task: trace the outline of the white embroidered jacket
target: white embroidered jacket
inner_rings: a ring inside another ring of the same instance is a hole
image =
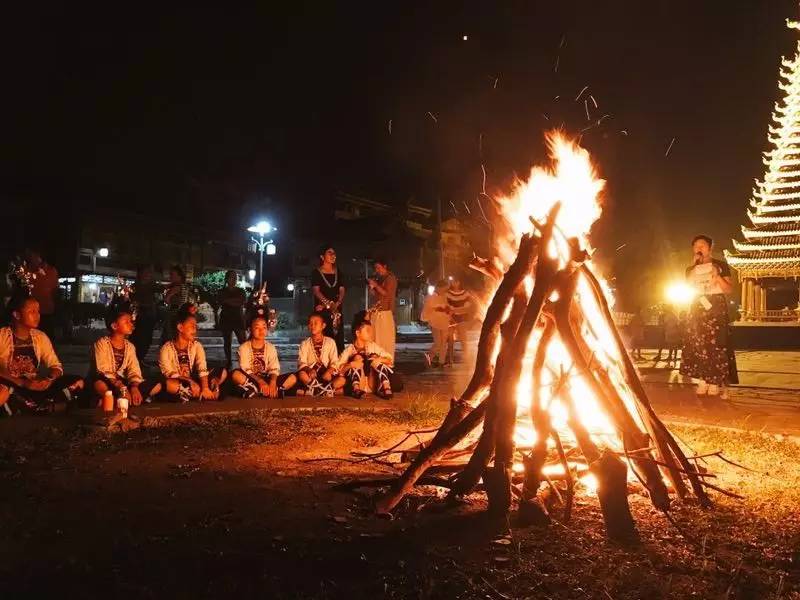
[[[256,373],[254,369],[254,350],[252,346],[252,342],[249,340],[239,346],[238,352],[239,356],[239,367],[247,374],[260,376],[266,374],[270,376],[274,375],[276,376],[280,374],[280,366],[276,349],[274,345],[265,340],[264,353],[265,373]]]
[[[115,371],[115,365],[113,348],[109,336],[105,336],[96,341],[93,348],[93,362],[96,372],[110,379],[115,379],[119,376],[123,377],[130,383],[141,383],[143,379],[141,370],[134,345],[125,339],[123,360],[119,370]]]
[[[168,341],[161,347],[159,355],[159,366],[162,373],[166,378],[176,378],[180,377],[180,364],[178,356],[178,352],[173,341]],[[193,340],[188,347],[188,351],[190,370],[199,377],[204,377],[208,376],[209,372],[207,367],[206,356],[203,346],[199,341]]]

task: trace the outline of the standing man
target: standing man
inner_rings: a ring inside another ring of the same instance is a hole
[[[385,259],[377,259],[374,264],[376,279],[368,279],[369,288],[376,298],[376,302],[373,306],[374,313],[370,320],[374,328],[374,342],[394,357],[396,334],[395,323],[393,314],[397,287],[397,278],[389,269]]]
[[[25,259],[29,269],[37,274],[31,285],[30,295],[39,302],[40,321],[38,329],[46,333],[49,339],[53,339],[54,335],[56,304],[56,300],[58,292],[58,273],[56,269],[45,261],[38,250],[33,248],[28,248],[25,252]]]
[[[153,341],[153,333],[157,319],[156,308],[156,295],[157,291],[154,279],[153,267],[149,265],[143,265],[137,271],[137,277],[130,296],[131,307],[136,312],[136,326],[129,338],[135,347],[138,361],[143,362]]]
[[[468,333],[474,313],[474,308],[472,296],[463,286],[459,278],[453,276],[446,297],[450,312],[451,321],[455,335],[460,342],[462,355],[466,355]],[[451,338],[452,349],[451,360],[455,352],[455,340]]]

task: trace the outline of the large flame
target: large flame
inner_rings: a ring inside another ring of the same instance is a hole
[[[556,222],[556,234],[548,251],[553,258],[558,258],[561,267],[566,265],[569,257],[568,238],[577,238],[584,250],[591,251],[589,237],[592,227],[602,213],[601,196],[606,181],[599,178],[587,151],[558,131],[545,134],[552,164],[548,167],[534,167],[527,181],[518,181],[509,196],[495,199],[503,222],[495,231],[494,245],[498,260],[505,270],[515,258],[521,234],[533,232],[532,219],[543,224],[549,211],[558,202],[562,203]],[[584,375],[574,371],[571,358],[558,336],[554,336],[548,346],[540,393],[541,408],[549,412],[553,427],[566,439],[575,441],[567,424],[567,409],[556,386],[562,374],[569,374],[566,385],[559,391],[569,393],[575,402],[580,419],[597,445],[622,451],[622,444],[608,416],[603,411]],[[575,298],[585,318],[581,335],[589,346],[595,364],[606,368],[613,383],[635,420],[640,421],[633,395],[619,369],[619,356],[614,337],[585,276],[580,275]],[[532,361],[541,333],[533,331],[517,388],[518,421],[515,434],[517,445],[529,448],[536,440],[529,413],[532,391]],[[610,289],[603,278],[598,275],[608,301],[612,305]]]
[[[531,218],[543,223],[550,209],[559,201],[563,204],[556,224],[562,234],[556,237],[557,250],[561,256],[566,256],[565,239],[575,237],[586,245],[591,228],[601,214],[600,194],[605,186],[605,181],[598,178],[587,151],[568,139],[559,131],[552,131],[546,134],[549,155],[553,162],[551,167],[534,166],[527,181],[518,180],[511,196],[497,199],[499,210],[505,226],[499,228],[495,240],[496,251],[504,269],[513,261],[521,235],[532,231]]]

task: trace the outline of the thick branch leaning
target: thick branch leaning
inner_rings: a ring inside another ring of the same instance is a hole
[[[668,511],[670,503],[665,477],[680,498],[688,493],[687,482],[702,504],[707,504],[706,483],[651,407],[644,388],[623,345],[599,282],[585,263],[589,259],[576,240],[568,240],[569,257],[552,252],[559,205],[555,204],[543,225],[536,224],[540,237],[523,236],[514,262],[502,278],[489,307],[481,332],[475,369],[461,397],[452,401],[450,410],[436,434],[378,502],[377,512],[389,512],[436,463],[448,454],[447,470],[454,473],[448,483],[451,495],[463,495],[474,489],[482,477],[492,513],[503,516],[510,510],[513,497],[520,497],[520,510],[549,519],[540,488],[545,481],[556,498],[565,498],[565,518],[571,511],[573,472],[594,474],[598,482],[598,496],[610,538],[631,538],[636,530],[627,502],[629,465],[657,509]],[[529,415],[535,436],[532,447],[518,448],[514,442],[520,407]],[[533,388],[530,401],[519,398],[518,386],[526,356],[531,358]],[[613,432],[586,427],[587,407],[595,407],[607,420]],[[569,369],[551,362],[550,346],[557,342],[564,348]],[[554,426],[549,407],[557,400],[566,410],[567,421]],[[480,438],[473,437],[470,445],[454,454],[451,449],[468,436],[483,422]],[[543,373],[550,373],[549,396],[544,395]],[[468,457],[461,471],[451,457]],[[558,467],[553,478],[545,474],[546,466]],[[554,480],[567,481],[567,489],[554,487]],[[528,275],[533,277],[533,288],[523,282]]]

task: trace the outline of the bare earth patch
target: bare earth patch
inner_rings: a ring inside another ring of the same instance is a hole
[[[569,523],[522,529],[487,521],[481,493],[456,506],[445,505],[440,488],[421,487],[401,504],[393,521],[378,519],[371,512],[373,489],[343,494],[332,487],[353,478],[375,478],[395,472],[388,466],[339,462],[303,462],[311,458],[347,456],[351,451],[373,452],[400,440],[406,431],[438,423],[439,416],[424,409],[410,412],[324,411],[313,413],[253,413],[186,420],[112,436],[46,425],[24,435],[5,435],[0,444],[3,534],[0,538],[0,597],[28,596],[162,598],[234,597],[305,598],[800,598],[800,445],[759,435],[682,425],[671,429],[699,454],[723,450],[724,456],[758,472],[746,471],[715,458],[707,459],[721,486],[745,496],[741,501],[714,494],[715,508],[705,511],[693,503],[674,503],[673,525],[644,498],[634,494],[630,501],[642,542],[630,548],[606,543],[597,499],[581,494]]]

